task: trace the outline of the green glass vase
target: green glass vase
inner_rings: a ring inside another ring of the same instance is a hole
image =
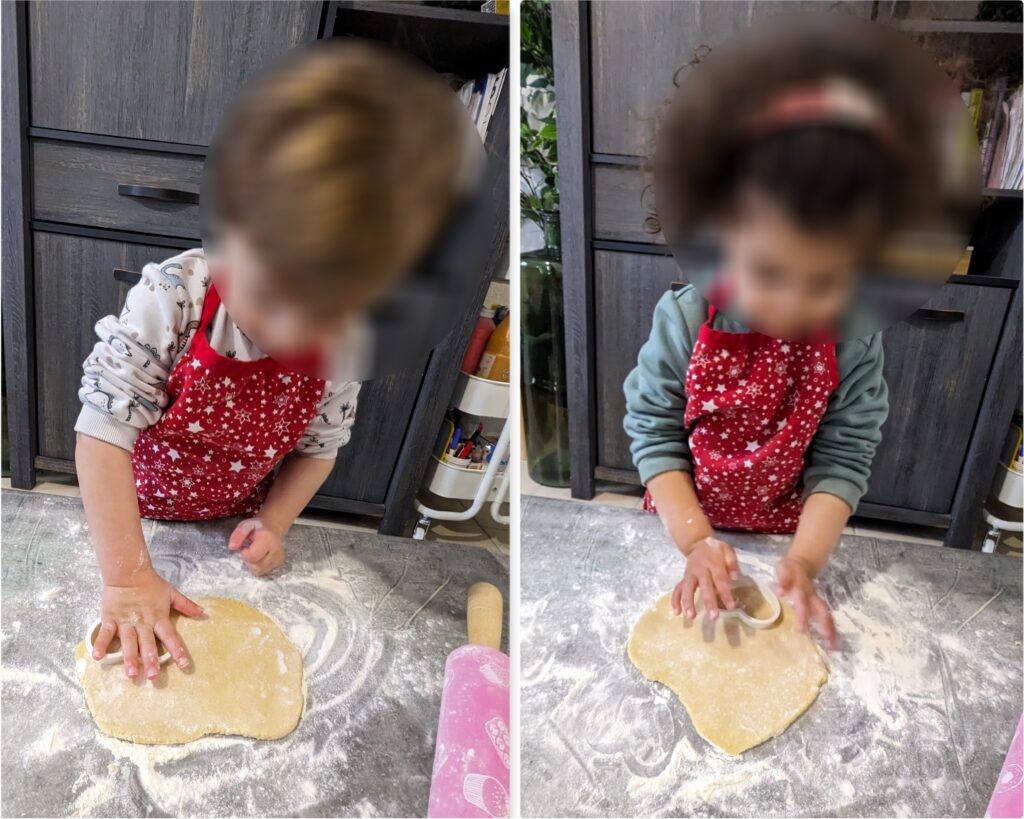
[[[562,278],[558,213],[546,214],[542,224],[545,240],[544,249],[522,254],[520,264],[523,417],[529,476],[539,484],[555,487],[568,487],[570,475]]]

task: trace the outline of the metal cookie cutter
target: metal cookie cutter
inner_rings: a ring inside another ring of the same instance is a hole
[[[755,588],[769,605],[771,609],[767,616],[760,618],[756,618],[743,609],[742,604],[731,610],[721,609],[718,616],[723,619],[730,618],[737,619],[749,626],[762,629],[770,627],[777,621],[781,614],[781,604],[776,594],[766,583],[746,575],[742,575],[730,583],[732,589]]]
[[[93,651],[96,637],[102,624],[102,620],[96,620],[89,628],[86,634],[85,639],[89,658],[103,665],[111,665],[123,663],[123,655],[121,650],[113,651],[108,651],[106,655],[100,660],[96,660],[93,656]],[[163,647],[164,651],[160,655],[158,660],[161,665],[171,659],[171,654],[158,639],[157,641],[158,646]],[[112,645],[120,645],[118,638],[115,635]]]

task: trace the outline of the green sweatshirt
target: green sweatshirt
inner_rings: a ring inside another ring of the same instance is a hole
[[[677,470],[693,472],[684,417],[686,405],[685,380],[692,349],[708,314],[708,304],[691,285],[678,291],[665,293],[656,307],[650,337],[641,349],[636,366],[624,383],[627,410],[623,425],[632,440],[631,454],[644,484],[660,473]],[[854,510],[867,488],[876,447],[881,439],[881,427],[888,414],[888,396],[883,374],[883,352],[880,334],[836,344],[839,381],[806,454],[803,481],[805,498],[815,492],[825,492],[840,498]],[[713,328],[729,332],[750,332],[717,312],[713,322]]]

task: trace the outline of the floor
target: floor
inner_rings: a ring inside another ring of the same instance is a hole
[[[509,552],[508,526],[497,523],[489,514],[489,509],[485,509],[482,513],[472,520],[461,522],[434,521],[426,534],[428,540],[483,547],[507,556]],[[374,518],[310,510],[298,518],[298,523],[314,523],[321,526],[358,531],[376,532],[377,522]],[[61,473],[37,473],[39,481],[32,491],[79,498],[80,493],[75,476]],[[435,508],[462,512],[469,504],[462,501],[451,501],[436,497],[422,498]],[[0,482],[0,489],[10,489],[10,478],[4,477]],[[502,511],[506,515],[508,511],[506,504]]]
[[[878,538],[941,546],[943,531],[927,527],[885,523],[854,518],[843,534],[869,536]],[[588,501],[579,500],[575,502],[637,509],[641,509],[643,501],[643,488],[633,485],[597,481],[595,497]],[[527,465],[524,460],[521,464],[521,494],[567,500],[573,500],[569,489],[544,486],[533,481],[528,474]],[[1019,534],[1004,533],[996,550],[1000,553],[1022,556],[1024,542]],[[985,528],[980,525],[978,542]]]

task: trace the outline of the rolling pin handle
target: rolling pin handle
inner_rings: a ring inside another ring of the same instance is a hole
[[[467,635],[469,644],[484,645],[496,650],[500,650],[503,617],[502,596],[500,590],[490,583],[478,582],[469,587],[467,598]]]

